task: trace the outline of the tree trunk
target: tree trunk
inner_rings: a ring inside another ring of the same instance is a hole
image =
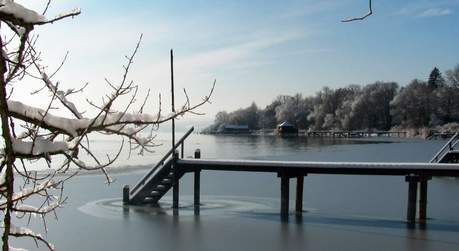
[[[6,192],[6,196],[7,204],[6,208],[4,212],[4,231],[2,236],[2,240],[3,244],[2,249],[4,251],[9,251],[9,243],[8,239],[10,231],[11,225],[11,211],[13,207],[14,177],[13,169],[14,159],[14,155],[11,137],[9,122],[9,115],[7,103],[7,97],[5,77],[5,73],[7,72],[6,61],[2,54],[0,56],[0,68],[1,72],[0,77],[0,112],[2,132],[2,136],[4,140],[5,144],[5,152],[4,159],[5,166],[2,167],[7,169],[5,170]],[[0,38],[0,44],[3,44],[1,37]]]

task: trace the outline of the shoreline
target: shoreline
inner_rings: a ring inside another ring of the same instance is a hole
[[[447,123],[447,124],[435,126],[414,128],[415,127],[406,127],[395,126],[387,130],[366,129],[358,130],[343,130],[339,129],[323,130],[299,129],[297,134],[278,135],[276,128],[241,131],[234,131],[230,132],[220,131],[208,131],[204,130],[198,133],[205,135],[262,135],[283,136],[293,137],[298,136],[315,138],[313,137],[324,138],[363,138],[394,137],[393,135],[405,135],[401,137],[394,136],[397,138],[416,138],[429,140],[432,139],[447,139],[452,137],[455,133],[459,132],[459,123]],[[349,137],[342,137],[346,135]]]
[[[128,165],[109,167],[106,168],[107,172],[110,176],[112,175],[127,174],[145,170],[149,170],[155,164],[147,164],[145,165]],[[75,168],[71,168],[65,173],[59,173],[59,172],[55,174],[56,177],[60,177],[71,176],[76,170],[79,173],[75,176],[95,176],[99,175],[104,176],[103,172],[100,170],[79,170]],[[37,172],[38,175],[44,175],[52,173],[55,169],[48,169],[44,170],[33,170],[28,172]],[[17,171],[13,174],[17,177],[22,177]]]
[[[220,137],[277,137],[285,139],[292,138],[300,138],[321,140],[340,141],[347,142],[345,141],[360,142],[364,144],[372,143],[376,144],[386,144],[399,143],[403,141],[426,141],[428,140],[418,137],[384,137],[386,136],[349,138],[339,137],[309,137],[306,135],[297,135],[281,136],[273,134],[253,134],[202,134],[205,135]],[[155,162],[144,164],[125,165],[117,166],[111,166],[106,168],[109,175],[116,175],[125,174],[149,170],[157,163]],[[77,176],[89,176],[98,175],[105,176],[100,170],[79,170],[76,168],[71,168],[65,173],[56,173],[55,176],[60,177],[71,176],[75,171],[79,171]],[[47,168],[43,169],[30,170],[29,172],[37,172],[38,175],[44,175],[52,173],[54,169]],[[16,171],[14,176],[21,176]]]

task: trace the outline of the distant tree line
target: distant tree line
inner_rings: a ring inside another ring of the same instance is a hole
[[[324,130],[389,130],[394,127],[405,128],[414,128],[431,127],[453,122],[459,122],[459,63],[455,68],[445,72],[445,78],[436,66],[431,72],[427,81],[416,79],[412,80],[408,85],[401,87],[395,82],[377,82],[363,86],[353,85],[342,88],[333,89],[325,87],[314,96],[304,97],[300,94],[290,96],[280,95],[262,110],[253,102],[249,107],[230,112],[222,111],[217,114],[213,125],[207,128],[204,132],[216,132],[225,124],[242,125],[248,125],[250,129],[255,130],[266,128],[271,129],[283,121],[288,121],[301,129]]]

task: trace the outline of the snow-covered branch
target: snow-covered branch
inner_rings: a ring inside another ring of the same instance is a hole
[[[53,132],[55,131],[64,134],[76,137],[78,136],[78,130],[86,128],[91,122],[87,119],[69,119],[64,117],[52,115],[52,114],[42,109],[26,105],[19,101],[8,100],[8,109],[11,116],[15,118],[31,124],[39,125],[43,128]]]
[[[20,27],[29,28],[33,29],[33,25],[42,25],[52,23],[61,20],[65,18],[72,17],[79,15],[82,11],[78,8],[74,9],[64,13],[60,14],[55,17],[51,19],[47,19],[44,15],[40,14],[33,10],[27,8],[11,0],[0,0],[0,20],[9,22]]]
[[[21,219],[27,216],[40,215],[46,230],[45,216],[54,212],[67,200],[63,193],[63,183],[82,170],[89,171],[99,170],[104,174],[108,183],[113,182],[106,169],[117,161],[126,144],[130,155],[132,151],[151,152],[155,146],[155,130],[163,123],[189,113],[201,114],[195,110],[209,102],[215,87],[215,80],[208,94],[194,104],[184,89],[185,100],[181,107],[172,113],[162,114],[161,95],[159,97],[159,107],[151,113],[144,112],[149,104],[150,90],[144,96],[139,86],[129,79],[135,56],[139,50],[142,38],[142,34],[131,54],[126,57],[126,61],[120,72],[120,79],[115,82],[111,76],[105,79],[107,94],[103,96],[101,102],[88,101],[84,95],[85,87],[64,89],[61,81],[56,81],[54,77],[62,68],[67,58],[67,54],[53,73],[43,62],[41,53],[35,49],[38,37],[33,30],[38,25],[43,25],[79,15],[81,10],[75,9],[50,18],[44,17],[52,0],[46,1],[46,5],[41,14],[11,0],[0,0],[0,47],[0,127],[3,144],[0,150],[0,210],[3,216],[3,251],[9,250],[8,236],[29,237],[36,241],[45,243],[51,251],[55,248],[41,236],[26,228],[12,226],[12,220],[14,216]],[[110,153],[100,158],[92,148],[92,137],[95,133],[105,136],[119,136],[121,143],[117,152]],[[14,93],[19,84],[26,81],[28,86],[38,83],[31,95],[44,96],[40,105],[34,106],[26,100],[18,98]],[[28,168],[28,162],[38,160],[45,160],[49,170],[47,174],[38,174]],[[83,112],[76,100],[87,100],[90,110]],[[32,197],[38,199],[38,205],[29,202]]]
[[[18,237],[29,237],[35,240],[35,241],[39,241],[46,245],[47,246],[49,250],[55,250],[55,247],[49,242],[40,234],[35,233],[35,232],[28,228],[23,227],[19,227],[12,225],[10,229],[9,235],[11,236]]]
[[[48,158],[52,155],[61,154],[73,150],[76,146],[76,139],[68,142],[60,141],[53,141],[46,139],[42,137],[37,137],[34,142],[28,141],[23,141],[19,139],[13,139],[13,147],[14,151],[18,158],[23,158],[32,159],[42,157]]]
[[[53,18],[48,20],[45,19],[45,20],[34,22],[35,25],[41,25],[46,24],[53,23],[60,20],[67,18],[72,17],[72,18],[82,13],[80,8],[76,8],[69,11],[59,14]]]
[[[13,210],[16,212],[21,213],[28,214],[28,213],[36,215],[45,215],[51,212],[60,207],[61,207],[61,203],[58,201],[54,201],[56,202],[53,202],[48,205],[40,207],[37,207],[29,205],[20,205],[16,206]]]
[[[16,25],[24,27],[29,27],[35,23],[40,22],[46,22],[46,17],[32,10],[28,9],[21,5],[11,0],[0,0],[0,19],[3,21],[8,21]]]

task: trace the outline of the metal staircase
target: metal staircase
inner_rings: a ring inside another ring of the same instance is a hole
[[[181,155],[183,158],[184,152],[184,141],[193,131],[195,127],[191,127],[188,131],[175,145],[174,149],[172,149],[134,186],[132,190],[127,187],[127,191],[124,192],[123,201],[126,204],[132,204],[136,205],[141,204],[157,204],[160,199],[172,188],[174,180],[174,171],[177,176],[176,179],[179,180],[185,173],[174,169],[174,163],[179,154],[174,154],[175,150],[181,148]]]
[[[430,163],[459,163],[459,149],[456,149],[456,145],[457,147],[459,143],[459,133],[455,133],[450,139],[434,156],[431,160]]]

